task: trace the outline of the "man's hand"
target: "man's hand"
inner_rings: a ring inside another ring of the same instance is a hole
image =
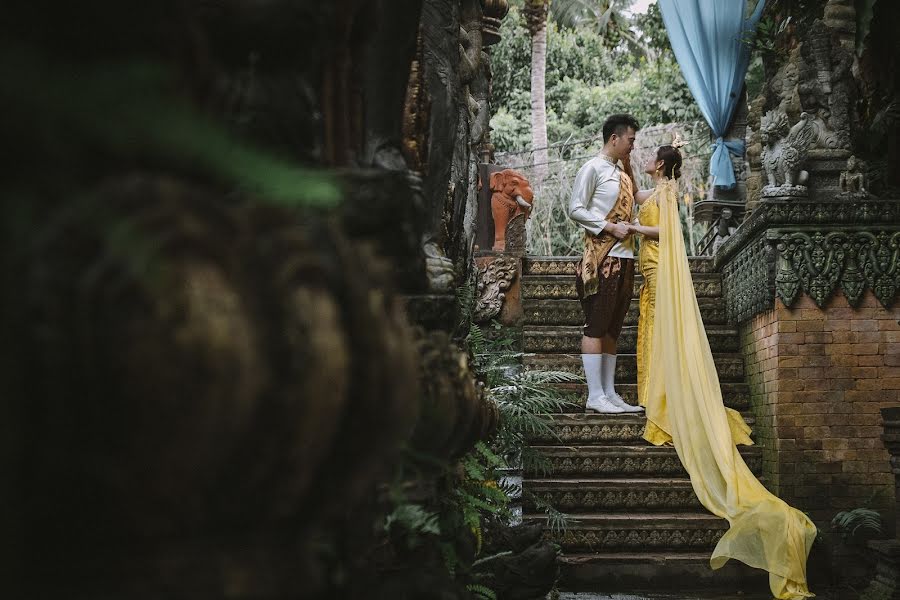
[[[630,227],[629,223],[619,222],[617,223],[607,223],[603,230],[605,230],[619,240],[627,238],[632,233]]]

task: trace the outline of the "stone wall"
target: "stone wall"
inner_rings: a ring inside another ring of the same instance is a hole
[[[820,526],[828,522],[838,511],[868,505],[884,509],[889,516],[894,507],[893,484],[888,455],[881,441],[881,408],[898,404],[900,395],[900,309],[885,310],[869,291],[857,308],[851,308],[843,294],[836,294],[823,309],[805,295],[789,308],[777,299],[775,308],[757,315],[742,325],[741,329],[753,410],[756,417],[756,439],[763,448],[765,484],[785,500],[808,512]]]

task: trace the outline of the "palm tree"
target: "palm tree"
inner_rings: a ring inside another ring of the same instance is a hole
[[[563,27],[573,28],[580,27],[587,27],[595,30],[603,36],[608,46],[618,46],[623,40],[633,53],[648,55],[648,48],[634,35],[629,17],[623,12],[633,5],[633,0],[560,0],[555,4],[551,15],[554,21]]]
[[[533,154],[533,186],[539,186],[547,173],[548,154],[547,149],[547,125],[545,95],[546,58],[547,50],[547,20],[551,0],[526,0],[523,9],[532,41],[531,82],[531,101],[532,147],[536,149]]]

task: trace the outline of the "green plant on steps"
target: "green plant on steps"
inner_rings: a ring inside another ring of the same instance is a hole
[[[842,542],[846,544],[862,544],[867,541],[882,536],[884,531],[882,517],[878,511],[868,508],[858,508],[847,511],[841,511],[831,521],[832,530],[838,534]]]

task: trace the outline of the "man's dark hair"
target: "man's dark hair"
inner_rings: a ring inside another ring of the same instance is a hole
[[[602,130],[604,144],[608,142],[610,138],[613,134],[622,135],[626,132],[629,127],[637,131],[640,129],[640,124],[634,117],[628,114],[615,114],[608,117],[604,123]]]

